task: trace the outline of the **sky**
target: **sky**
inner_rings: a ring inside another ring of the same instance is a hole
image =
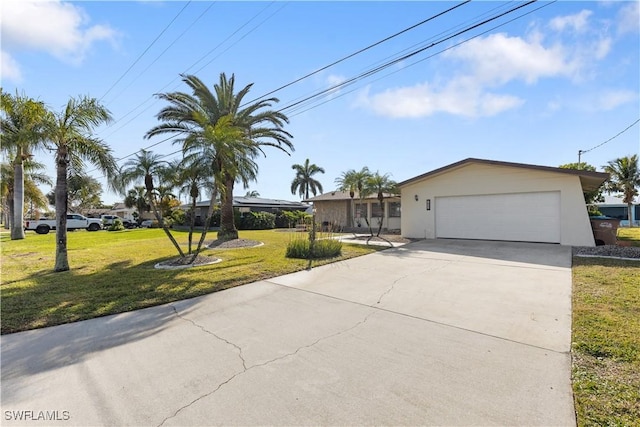
[[[524,2],[477,1],[469,3],[424,1],[220,2],[198,1],[48,1],[3,0],[0,7],[1,89],[44,101],[53,111],[60,111],[71,97],[94,96],[109,109],[115,121],[96,130],[96,136],[108,143],[121,166],[143,147],[171,159],[180,157],[180,147],[165,137],[144,138],[146,131],[160,123],[155,116],[166,104],[155,94],[189,90],[179,75],[194,74],[212,88],[222,73],[235,76],[237,89],[252,84],[245,101],[277,96],[273,109],[280,110],[291,120],[284,128],[293,135],[294,151],[288,154],[278,149],[265,149],[266,156],[258,158],[259,175],[247,190],[237,184],[235,196],[256,190],[261,197],[297,201],[300,197],[289,190],[295,173],[291,166],[309,160],[326,171],[315,176],[326,192],[336,189],[335,179],[348,170],[366,167],[399,182],[469,157],[554,167],[581,160],[599,169],[615,158],[640,153],[640,10],[638,1],[539,1],[527,6]],[[102,201],[110,205],[124,197],[107,191],[105,179],[90,164],[86,169],[103,183]],[[36,159],[47,164],[49,176],[55,177],[52,152],[36,152]]]

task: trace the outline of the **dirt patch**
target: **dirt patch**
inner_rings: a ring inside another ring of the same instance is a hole
[[[249,247],[254,247],[263,245],[263,242],[247,239],[234,239],[232,240],[215,240],[207,245],[208,248],[215,249],[231,249]]]

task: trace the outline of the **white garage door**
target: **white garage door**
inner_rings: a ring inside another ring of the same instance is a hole
[[[532,193],[439,197],[435,198],[436,226],[436,237],[445,238],[541,242],[560,243],[560,192],[536,192]]]

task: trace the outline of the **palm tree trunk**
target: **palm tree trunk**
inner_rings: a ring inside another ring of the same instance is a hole
[[[235,226],[234,220],[233,199],[233,189],[235,180],[227,175],[225,182],[225,191],[221,208],[221,220],[220,229],[218,233],[218,240],[231,240],[238,239],[238,231]]]
[[[10,229],[12,224],[13,224],[14,214],[13,188],[12,190],[11,188],[7,195],[5,203],[5,213],[4,211],[5,220],[4,229]]]
[[[380,198],[378,199],[381,207],[381,218],[376,236],[378,236],[379,237],[381,232],[384,220],[384,207],[383,198]]]
[[[22,150],[20,148],[19,151],[14,162],[14,204],[13,219],[11,231],[11,240],[25,239],[24,224],[24,174]]]
[[[153,195],[151,191],[147,190],[149,197],[149,202],[151,206],[155,216],[159,224],[172,243],[179,253],[180,257],[184,258],[185,255],[180,246],[175,239],[169,230],[164,222],[162,217],[159,212],[155,202],[153,198]]]
[[[188,237],[188,253],[191,254],[192,250],[192,243],[193,233],[195,226],[195,211],[197,203],[197,198],[193,196],[192,200],[191,209],[190,221],[190,225]]]
[[[627,213],[629,222],[629,228],[633,227],[632,214],[633,207],[631,202],[630,201],[627,205],[627,209],[628,209]]]
[[[212,218],[214,209],[216,196],[216,192],[214,190],[211,195],[211,199],[209,207],[207,213],[204,228],[199,241],[196,250],[193,255],[192,260],[191,258],[190,263],[193,263],[200,252],[204,241],[206,237],[211,219]]]
[[[58,148],[56,156],[56,176],[55,199],[56,225],[56,250],[54,272],[68,271],[70,269],[68,261],[67,244],[67,217],[68,191],[67,175],[68,161],[67,146],[63,146]]]

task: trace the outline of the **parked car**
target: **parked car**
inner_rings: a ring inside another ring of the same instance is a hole
[[[79,214],[67,214],[67,222],[66,226],[67,230],[85,229],[89,231],[97,231],[101,229],[102,225],[100,219],[94,218],[88,218]],[[56,230],[56,219],[41,219],[39,220],[26,220],[24,226],[24,230],[35,230],[36,233],[41,234],[47,234],[51,230]]]
[[[151,220],[147,219],[149,220],[145,220],[140,223],[140,227],[143,228],[151,228],[152,224],[153,224],[153,220]]]
[[[108,227],[112,225],[116,219],[119,219],[122,223],[125,228],[133,228],[136,226],[135,222],[125,219],[122,218],[116,215],[101,215],[101,220],[104,227]]]

